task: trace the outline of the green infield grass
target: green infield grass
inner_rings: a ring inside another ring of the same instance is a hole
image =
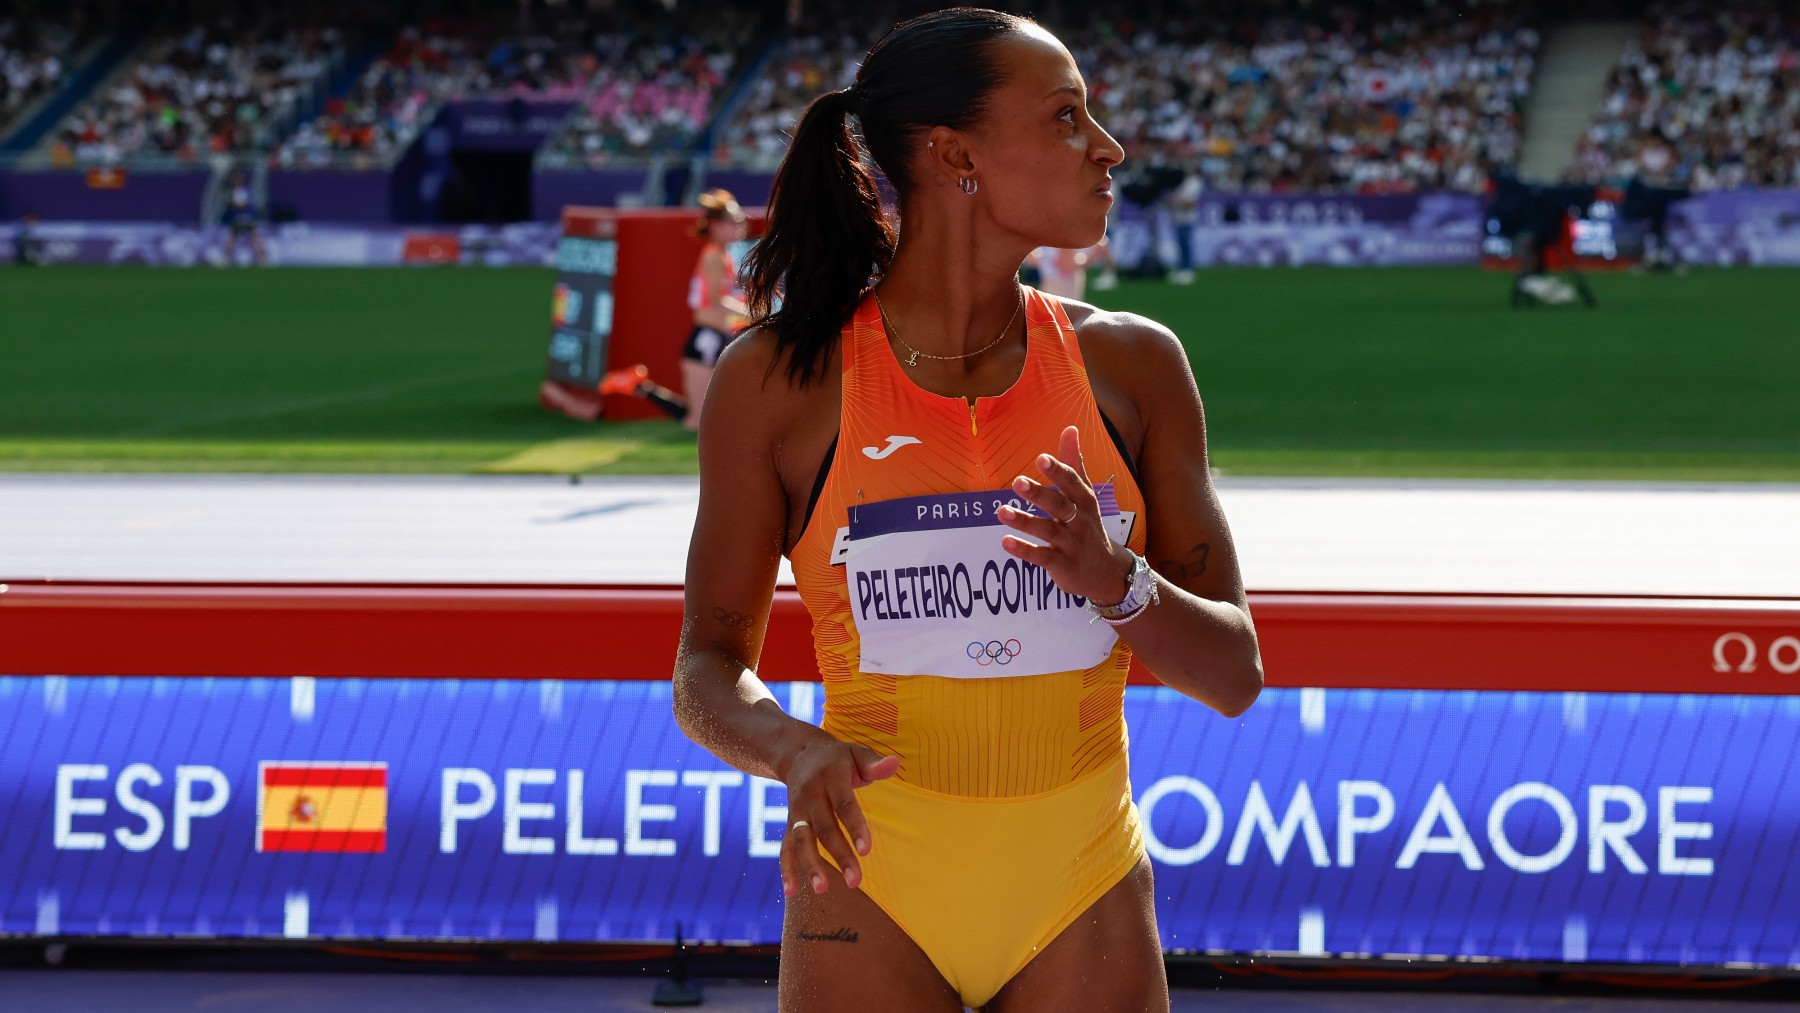
[[[1204,271],[1191,287],[1132,281],[1095,299],[1107,307],[1139,311],[1172,327],[1187,346],[1207,409],[1213,465],[1226,474],[1800,481],[1800,272],[1702,269],[1685,276],[1595,276],[1600,308],[1509,309],[1506,276],[1461,269],[1281,269]],[[553,273],[526,269],[237,270],[62,267],[0,270],[0,471],[294,472],[445,473],[530,470],[595,474],[681,474],[695,471],[693,438],[673,422],[585,424],[538,408]]]

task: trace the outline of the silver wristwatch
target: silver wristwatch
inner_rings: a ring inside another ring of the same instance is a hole
[[[1135,618],[1150,604],[1157,602],[1160,596],[1155,579],[1155,575],[1144,557],[1133,552],[1134,563],[1127,577],[1128,587],[1124,599],[1113,606],[1101,606],[1089,600],[1086,606],[1096,619],[1105,621],[1113,625],[1120,625]]]

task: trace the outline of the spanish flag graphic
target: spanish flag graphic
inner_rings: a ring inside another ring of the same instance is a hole
[[[385,851],[387,831],[387,763],[378,762],[264,762],[260,766],[257,850],[264,852],[343,852],[376,853]]]

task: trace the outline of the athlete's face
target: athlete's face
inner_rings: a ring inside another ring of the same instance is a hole
[[[1036,246],[1083,248],[1096,244],[1104,235],[1107,214],[1114,201],[1109,171],[1123,160],[1123,148],[1088,113],[1085,83],[1071,55],[1053,35],[1033,25],[1027,32],[1008,36],[999,46],[1003,84],[995,90],[985,120],[971,133],[970,158],[980,189],[995,222]]]
[[[729,244],[743,239],[747,234],[747,224],[742,220],[727,218],[714,221],[709,227],[710,237],[713,241],[723,244]]]

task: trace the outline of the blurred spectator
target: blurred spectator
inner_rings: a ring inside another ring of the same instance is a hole
[[[330,55],[341,48],[340,34],[333,28],[293,28],[269,24],[242,31],[229,18],[150,42],[144,56],[67,120],[56,134],[65,161],[111,163],[139,154],[161,154],[191,161],[207,153],[250,150],[268,144],[279,117],[292,109],[307,88],[321,81]]]
[[[0,125],[7,124],[24,105],[57,88],[82,33],[80,18],[62,22],[37,19],[29,20],[7,17],[0,20]]]
[[[1791,6],[1772,0],[1720,0],[1667,2],[1653,3],[1642,22],[1638,40],[1628,46],[1612,74],[1600,110],[1578,146],[1569,174],[1573,182],[1622,184],[1638,177],[1650,185],[1687,187],[1698,192],[1744,186],[1800,186],[1800,18]]]
[[[223,219],[228,231],[224,249],[224,264],[229,265],[237,263],[238,242],[247,239],[251,249],[253,264],[262,265],[266,260],[266,250],[258,228],[255,201],[248,174],[243,169],[233,170],[229,180]]]
[[[377,165],[398,154],[424,125],[424,115],[442,101],[460,92],[480,71],[481,36],[488,33],[486,29],[445,21],[435,21],[401,30],[388,50],[364,71],[343,97],[328,99],[319,115],[299,127],[278,152],[277,159],[283,165],[317,166],[347,156],[353,164]]]
[[[601,165],[617,157],[638,155],[659,149],[683,148],[692,144],[709,119],[718,92],[730,75],[736,56],[733,45],[718,36],[710,41],[694,35],[658,36],[609,39],[609,50],[601,57],[606,70],[592,95],[578,108],[567,131],[556,140],[555,149],[591,165]]]
[[[571,7],[532,19],[526,15],[510,32],[491,21],[436,19],[402,30],[390,50],[368,68],[344,97],[330,99],[319,116],[299,128],[277,154],[284,165],[321,165],[349,159],[377,165],[398,154],[424,125],[425,118],[441,101],[486,98],[581,102],[569,129],[553,144],[556,149],[597,163],[614,154],[690,144],[708,120],[717,89],[724,83],[743,35],[733,30],[742,20],[728,9],[704,19],[717,40],[710,43],[677,32],[674,15],[653,22],[612,10]]]
[[[20,221],[15,232],[14,241],[14,261],[17,266],[38,266],[44,262],[43,239],[37,233],[38,216],[33,212],[27,212]]]
[[[777,52],[750,86],[745,101],[716,132],[713,158],[721,164],[772,167],[779,163],[793,131],[809,103],[821,93],[849,86],[867,52],[895,23],[932,9],[937,5],[906,0],[815,0],[795,12]]]
[[[827,34],[801,34],[788,40],[763,74],[756,79],[747,100],[717,136],[714,159],[722,163],[777,165],[805,108],[820,93],[849,86],[874,39],[863,34],[842,30]]]
[[[1530,2],[1479,0],[1455,8],[1396,1],[1349,5],[1288,0],[1218,0],[1153,26],[1128,13],[1089,14],[1072,24],[1045,19],[1073,52],[1088,84],[1092,114],[1127,148],[1128,163],[1176,165],[1196,176],[1173,197],[1184,214],[1202,189],[1386,192],[1432,189],[1482,190],[1489,168],[1516,158],[1522,115],[1540,40],[1530,23]],[[747,103],[721,132],[715,156],[720,162],[773,164],[812,96],[848,84],[873,39],[846,26],[892,23],[844,4],[838,21],[800,30],[757,82]]]
[[[580,98],[600,67],[600,53],[595,37],[618,31],[612,23],[600,24],[598,12],[569,11],[541,30],[530,30],[500,39],[490,46],[467,87],[467,97],[523,97],[541,100],[570,101]]]
[[[1516,158],[1522,115],[1540,40],[1521,5],[1488,2],[1460,8],[1380,9],[1297,5],[1308,14],[1284,13],[1281,2],[1247,8],[1209,4],[1191,19],[1153,28],[1100,21],[1071,45],[1089,84],[1093,114],[1127,147],[1128,159],[1156,156],[1194,164],[1206,189],[1237,191],[1390,192],[1433,189],[1480,190],[1490,169]]]

